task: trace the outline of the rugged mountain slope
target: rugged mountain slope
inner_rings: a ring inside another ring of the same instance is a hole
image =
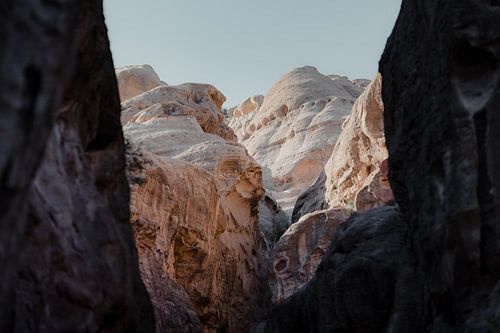
[[[355,100],[363,90],[345,77],[329,77],[321,74],[313,67],[303,67],[294,70],[282,77],[264,97],[255,96],[242,103],[232,114],[228,122],[235,132],[239,140],[263,168],[264,182],[283,209],[290,215],[297,197],[311,185],[321,172],[333,149],[341,130],[341,125],[350,112]]]
[[[153,272],[145,281],[158,314],[175,311],[176,325],[184,322],[184,331],[199,329],[198,317],[206,332],[225,331],[234,332],[245,331],[262,317],[267,305],[268,293],[266,285],[267,263],[267,245],[259,226],[259,213],[266,207],[261,168],[247,153],[244,147],[231,140],[235,135],[223,122],[221,106],[226,98],[211,85],[187,84],[179,86],[157,87],[123,103],[122,121],[126,122],[124,129],[131,146],[129,150],[129,178],[132,189],[132,220],[138,244],[143,275],[149,271]],[[176,302],[168,292],[162,294],[158,286],[166,278],[173,291],[184,294],[190,299],[182,306],[172,310],[164,307],[165,302]],[[272,212],[265,217],[272,220],[274,216]]]
[[[2,2],[0,6],[0,30],[2,34],[0,52],[0,98],[2,105],[0,128],[0,283],[0,332],[154,332],[154,318],[146,291],[140,280],[136,253],[129,223],[129,191],[125,175],[125,159],[123,139],[119,118],[120,112],[118,93],[102,12],[102,1],[43,2],[26,0]]]

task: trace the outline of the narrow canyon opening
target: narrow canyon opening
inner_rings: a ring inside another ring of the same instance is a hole
[[[384,4],[372,1],[222,1],[215,3],[189,1],[77,0],[5,0],[0,5],[0,222],[0,332],[145,332],[249,332],[254,333],[301,332],[500,332],[500,170],[500,65],[500,13],[497,1],[469,0],[384,0]]]

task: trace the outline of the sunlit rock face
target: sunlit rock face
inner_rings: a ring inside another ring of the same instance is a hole
[[[211,85],[190,83],[176,86],[159,86],[127,100],[122,103],[122,124],[132,123],[141,124],[153,118],[159,118],[169,116],[183,116],[195,119],[204,132],[216,135],[231,141],[236,141],[233,130],[224,123],[224,116],[221,111],[221,108],[226,99],[221,92]]]
[[[161,86],[123,102],[122,120],[126,137],[130,144],[128,151],[129,179],[132,190],[131,208],[143,275],[153,267],[155,272],[145,281],[158,314],[172,310],[164,307],[164,302],[174,302],[171,293],[161,291],[157,286],[166,274],[172,286],[181,286],[188,298],[183,307],[175,309],[180,323],[182,318],[190,318],[186,325],[196,331],[198,319],[206,332],[245,332],[264,314],[269,296],[267,284],[268,247],[258,223],[273,225],[276,213],[265,198],[261,168],[244,147],[232,140],[235,134],[224,124],[221,109],[225,97],[211,85],[189,84],[179,86]],[[259,217],[266,206],[268,212]]]
[[[350,114],[343,124],[341,133],[329,160],[314,184],[301,194],[295,205],[292,216],[292,225],[278,242],[273,253],[274,265],[270,281],[274,302],[282,302],[313,278],[317,267],[334,236],[337,226],[346,221],[353,211],[362,212],[389,202],[394,198],[388,180],[387,152],[383,130],[383,105],[381,99],[381,78],[378,74],[376,79],[369,84],[355,103]],[[303,244],[316,244],[321,239],[322,248]],[[289,263],[289,265],[282,265],[284,270],[277,269],[279,263]]]
[[[0,114],[0,308],[0,332],[154,332],[154,315],[147,293],[140,279],[137,257],[129,220],[129,189],[126,181],[124,144],[120,122],[120,103],[102,10],[102,1],[27,1],[2,1],[0,8],[0,74],[0,100],[3,108]]]
[[[232,111],[227,123],[235,130],[239,142],[243,144],[262,167],[265,186],[271,190],[271,194],[290,216],[297,197],[314,183],[332,152],[341,130],[342,123],[349,114],[356,99],[363,92],[361,88],[345,77],[335,76],[330,77],[320,74],[315,67],[302,67],[294,70],[283,76],[270,90],[265,97],[255,96],[248,99]]]
[[[294,209],[292,222],[296,221],[303,215],[311,212],[318,208],[335,207],[351,209],[360,212],[386,203],[394,199],[388,179],[388,166],[387,161],[388,155],[385,143],[383,116],[384,109],[381,97],[381,90],[382,78],[378,74],[375,79],[369,84],[353,106],[351,113],[342,126],[342,131],[324,170],[324,177],[320,177],[314,185],[299,197]]]
[[[163,83],[157,74],[150,65],[135,65],[118,68],[115,70],[120,94],[120,99],[122,102],[130,98],[134,97],[158,86],[167,84]]]

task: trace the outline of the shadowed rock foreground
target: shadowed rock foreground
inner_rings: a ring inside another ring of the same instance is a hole
[[[0,332],[153,332],[155,324],[151,304],[140,279],[136,251],[129,221],[129,189],[126,181],[124,146],[120,120],[120,107],[118,93],[102,10],[102,1],[8,1],[0,4],[0,45],[0,98],[2,102],[0,140],[0,301]]]

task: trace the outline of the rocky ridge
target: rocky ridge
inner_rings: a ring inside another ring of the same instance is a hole
[[[234,130],[239,141],[263,168],[264,183],[283,210],[290,216],[297,197],[312,184],[321,172],[332,152],[340,132],[343,121],[350,113],[352,106],[363,89],[344,77],[336,76],[329,77],[319,73],[315,67],[304,67],[295,69],[281,78],[264,97],[256,96],[249,98],[234,110],[230,110],[229,124]]]

